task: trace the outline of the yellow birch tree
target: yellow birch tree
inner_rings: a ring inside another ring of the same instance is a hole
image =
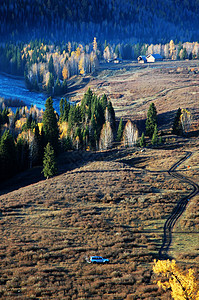
[[[194,271],[191,269],[187,270],[189,271],[184,272],[177,266],[175,260],[170,261],[169,259],[167,260],[162,260],[164,261],[158,260],[159,261],[154,260],[154,263],[153,270],[156,274],[160,274],[164,276],[164,282],[160,281],[160,280],[157,282],[158,286],[163,288],[165,290],[169,288],[171,288],[171,296],[176,300],[199,300],[199,282],[197,282],[195,277],[194,276]],[[166,278],[167,280],[166,282],[165,280]]]

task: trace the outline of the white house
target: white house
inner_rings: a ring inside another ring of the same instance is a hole
[[[159,54],[149,54],[149,56],[148,54],[146,58],[147,62],[149,62],[162,61],[163,59],[163,57]]]

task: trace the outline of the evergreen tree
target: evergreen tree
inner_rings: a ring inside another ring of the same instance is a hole
[[[59,131],[57,122],[57,118],[53,107],[53,101],[51,97],[50,97],[46,100],[45,107],[45,111],[44,111],[42,123],[43,123],[43,129],[45,137],[46,143],[50,142],[50,143],[55,151],[56,153],[58,149],[58,147]]]
[[[14,116],[14,125],[19,118],[20,117],[19,112],[19,108],[17,108],[15,113]]]
[[[17,141],[16,148],[17,166],[17,171],[22,171],[28,168],[29,164],[29,146],[27,141],[21,138],[20,137]]]
[[[117,140],[119,143],[122,139],[124,127],[123,122],[121,117],[120,121],[117,133]]]
[[[42,173],[44,173],[44,177],[48,179],[49,178],[55,176],[57,172],[57,167],[56,163],[54,150],[52,146],[48,143],[44,150],[43,166],[43,170]]]
[[[110,100],[108,103],[108,110],[111,116],[111,126],[113,130],[113,134],[116,128],[115,115],[115,114],[112,104],[112,103]]]
[[[0,175],[0,179],[3,180],[8,178],[12,176],[16,171],[16,150],[15,146],[14,139],[10,133],[9,131],[5,131],[2,136],[0,142],[0,171],[1,169]]]
[[[91,118],[91,106],[93,95],[92,90],[89,88],[87,92],[85,93],[81,102],[81,106],[82,114],[84,118],[84,120],[87,114],[89,121]]]
[[[64,103],[64,99],[62,97],[59,104],[60,114],[60,119],[59,117],[60,121],[61,123],[63,121],[64,111],[64,105],[63,107]]]
[[[106,94],[103,94],[103,95],[101,99],[101,100],[102,105],[104,112],[107,106],[108,106],[108,102]]]
[[[50,72],[49,79],[47,85],[47,93],[51,95],[53,94],[54,80],[53,74],[51,73]]]
[[[3,123],[1,124],[9,124],[9,120],[8,113],[9,115],[9,110],[7,107],[3,109],[2,114],[2,121]]]
[[[143,131],[140,141],[140,147],[143,147],[141,148],[145,147],[145,143],[146,145],[145,140],[144,132]]]
[[[183,48],[181,56],[181,59],[184,60],[188,58],[188,54],[186,48]]]
[[[152,137],[152,141],[151,141],[153,146],[158,144],[159,140],[158,135],[157,124],[155,124],[153,136]]]
[[[152,136],[154,132],[155,126],[157,123],[157,113],[156,108],[154,104],[155,103],[151,103],[147,114],[146,127],[146,135],[150,136],[148,137],[152,137]]]
[[[175,116],[172,128],[172,133],[177,135],[181,135],[182,133],[182,126],[181,122],[180,117],[182,113],[180,108],[179,107]]]
[[[63,81],[61,89],[62,89],[62,94],[66,94],[68,89],[67,82],[65,78],[64,81]]]
[[[64,102],[64,108],[63,117],[63,121],[68,121],[68,117],[70,109],[70,104],[65,97]]]
[[[54,64],[52,55],[51,55],[49,60],[48,67],[50,73],[54,74],[55,72],[54,68]]]
[[[34,160],[34,164],[36,165],[40,165],[42,164],[42,160],[44,153],[44,147],[43,138],[42,134],[39,133],[39,129],[38,125],[36,125],[34,133],[34,136],[35,146],[36,144],[35,149],[36,151]]]
[[[55,83],[54,90],[54,95],[57,96],[61,94],[62,94],[62,88],[60,83],[60,79],[59,81],[58,77]]]

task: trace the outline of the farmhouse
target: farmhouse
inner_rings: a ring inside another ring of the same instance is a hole
[[[147,60],[146,56],[140,56],[137,58],[139,64],[140,63],[146,63],[147,61]]]
[[[163,57],[159,54],[149,54],[149,56],[148,54],[146,58],[147,62],[149,62],[162,61],[163,59]]]

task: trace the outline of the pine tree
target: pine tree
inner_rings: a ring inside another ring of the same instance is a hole
[[[63,121],[68,121],[68,117],[70,109],[70,104],[65,97],[64,102],[64,108],[63,117]]]
[[[181,59],[184,60],[188,58],[188,54],[186,48],[184,48],[183,47],[182,52],[179,53],[181,53],[180,56]]]
[[[175,116],[172,128],[172,133],[178,135],[182,134],[182,126],[180,118],[182,113],[180,108],[178,108],[178,109]]]
[[[68,90],[68,88],[66,79],[65,78],[62,84],[62,94],[66,94]]]
[[[59,78],[58,77],[55,83],[54,90],[54,95],[57,96],[61,94],[62,94],[62,89]]]
[[[117,133],[117,140],[119,143],[122,139],[124,127],[123,122],[121,117],[120,121]]]
[[[148,137],[152,137],[152,136],[154,132],[155,126],[157,123],[157,113],[156,108],[154,104],[155,103],[151,103],[147,114],[146,127],[146,135],[150,136]]]
[[[53,101],[51,97],[49,97],[46,101],[45,106],[45,110],[43,116],[43,121],[42,119],[44,133],[45,135],[46,143],[50,142],[50,143],[55,151],[56,153],[58,149],[58,147],[59,131],[57,122],[57,118],[53,107]]]
[[[141,148],[145,147],[145,143],[146,145],[145,140],[144,132],[143,131],[140,141],[140,147],[143,147]]]
[[[101,100],[102,105],[104,112],[107,106],[108,106],[108,102],[106,94],[103,94],[103,95],[101,99]]]
[[[54,68],[54,64],[52,55],[51,55],[49,60],[48,67],[50,73],[54,74],[55,72]]]
[[[24,170],[28,168],[29,164],[29,146],[27,141],[20,137],[20,138],[17,139],[16,149],[17,167],[17,171],[19,172]]]
[[[115,116],[115,112],[113,108],[112,103],[110,100],[108,103],[108,110],[111,116],[111,124],[113,131],[114,132],[116,128]]]
[[[47,85],[47,93],[51,95],[53,92],[54,82],[54,78],[52,73],[50,73],[49,78]]]
[[[0,140],[0,168],[1,170],[0,175],[0,179],[3,180],[8,178],[12,176],[16,171],[16,149],[14,141],[14,139],[10,133],[9,131],[5,131],[2,136]]]
[[[42,173],[44,173],[44,177],[48,179],[49,178],[55,176],[57,172],[57,167],[56,163],[54,150],[52,146],[48,143],[44,150],[43,166],[43,170]]]
[[[151,140],[152,144],[153,145],[157,145],[159,140],[158,135],[157,124],[155,124],[154,132],[152,138],[152,142]]]
[[[64,99],[62,97],[59,104],[60,114],[60,119],[59,117],[61,123],[62,121],[63,123],[64,109],[64,105],[63,107],[64,103]]]

